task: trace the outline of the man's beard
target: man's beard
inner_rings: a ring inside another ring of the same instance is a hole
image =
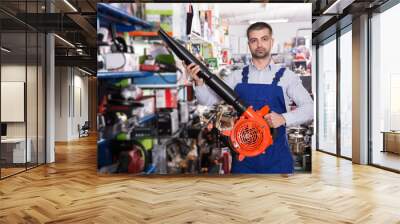
[[[257,48],[254,52],[251,52],[253,58],[258,59],[263,59],[269,57],[270,53],[271,52],[269,52],[264,49],[262,51],[258,50],[260,51],[257,51]]]

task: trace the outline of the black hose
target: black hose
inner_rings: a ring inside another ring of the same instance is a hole
[[[206,66],[202,63],[185,48],[172,38],[168,36],[168,35],[164,30],[160,28],[158,32],[159,35],[169,47],[177,56],[179,58],[183,61],[188,65],[192,63],[197,64],[200,68],[199,77],[203,79],[208,86],[226,102],[234,107],[240,115],[244,113],[247,109],[247,107],[238,97],[234,92],[227,84],[214,74],[210,72]]]

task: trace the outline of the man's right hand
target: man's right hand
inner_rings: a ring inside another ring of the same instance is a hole
[[[199,78],[198,74],[200,70],[200,67],[194,63],[191,63],[188,67],[183,61],[183,65],[186,71],[195,82],[196,85],[198,86],[203,85],[204,81],[200,78]]]

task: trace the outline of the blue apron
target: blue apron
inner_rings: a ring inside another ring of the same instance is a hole
[[[289,147],[286,132],[286,127],[283,125],[278,128],[278,134],[277,134],[273,144],[267,148],[266,152],[254,157],[247,157],[242,161],[238,161],[237,155],[233,156],[232,165],[232,173],[293,173],[294,169],[293,159]],[[284,73],[285,68],[280,68],[274,78],[272,84],[254,84],[248,83],[249,67],[247,66],[243,68],[242,75],[242,83],[237,84],[234,90],[237,95],[249,106],[252,105],[255,110],[261,109],[264,105],[268,105],[271,111],[279,114],[286,113],[285,101],[282,87],[277,85]]]

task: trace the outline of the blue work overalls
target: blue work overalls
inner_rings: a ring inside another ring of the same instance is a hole
[[[238,161],[237,155],[233,156],[232,167],[232,173],[292,173],[294,169],[293,159],[289,147],[287,138],[285,125],[278,128],[278,133],[272,145],[268,147],[264,153],[254,157],[247,157],[242,161]],[[242,83],[237,84],[233,91],[249,106],[251,105],[256,110],[261,109],[264,105],[268,105],[271,111],[279,114],[286,113],[285,101],[282,87],[277,85],[284,73],[285,68],[280,68],[274,78],[272,84],[254,84],[248,83],[249,67],[247,66],[243,68],[242,75]]]

